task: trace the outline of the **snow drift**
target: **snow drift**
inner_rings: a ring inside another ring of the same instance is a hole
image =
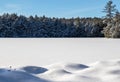
[[[0,82],[57,82],[55,81],[60,82],[120,82],[120,60],[112,60],[110,61],[102,61],[98,62],[88,65],[72,63],[61,63],[53,64],[48,66],[40,67],[32,66],[28,66],[16,69],[17,70],[2,68],[0,70]]]

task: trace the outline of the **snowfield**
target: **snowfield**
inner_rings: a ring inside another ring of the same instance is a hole
[[[28,66],[14,69],[12,68],[7,69],[5,68],[1,68],[0,71],[0,82],[120,82],[120,60],[111,60],[107,61],[102,61],[98,62],[88,65],[79,64],[73,63],[58,63],[46,66],[41,67],[33,66]]]
[[[34,39],[0,39],[0,82],[120,82],[120,41],[119,39],[93,38],[83,38],[77,39],[73,38],[69,39],[36,39],[32,38]]]
[[[107,60],[116,59],[120,58],[120,39],[115,39],[97,38],[69,38],[63,39],[65,38],[43,39],[36,39],[32,38],[28,39],[19,39],[21,38],[15,39],[2,39],[4,38],[0,39],[0,68],[1,66],[4,67],[15,66],[19,67],[24,66],[43,66],[52,64],[60,62],[67,62],[80,63],[87,64],[92,63],[98,61],[102,61]]]

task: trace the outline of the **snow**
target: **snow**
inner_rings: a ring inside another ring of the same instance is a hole
[[[2,69],[2,71],[0,71],[0,82],[47,82],[47,81],[39,78],[26,72],[20,71],[21,70],[14,71],[16,70],[11,70],[11,71],[6,69]]]
[[[4,38],[0,39],[0,66],[6,67],[13,66],[14,67],[19,66],[17,67],[24,66],[32,66],[30,65],[36,66],[40,66],[49,65],[54,63],[65,62],[79,63],[88,64],[93,62],[105,60],[114,59],[120,58],[120,54],[119,56],[120,50],[120,41],[119,39],[115,39],[95,38],[80,38],[74,39],[76,38],[66,39],[63,38],[59,39],[23,39],[25,38],[21,39],[2,39]]]
[[[34,39],[0,39],[0,82],[57,82],[107,82],[120,82],[120,54],[119,56],[120,50],[120,43],[119,45],[120,40],[118,39],[108,39],[100,38],[96,39],[92,38],[83,39],[85,38],[79,39],[36,39],[32,38]]]
[[[37,74],[46,72],[48,70],[45,68],[34,66],[27,66],[20,69],[22,70],[29,73],[33,74]]]
[[[11,68],[12,69],[2,68],[0,70],[0,82],[120,82],[120,60],[111,60],[107,61],[108,60],[104,61],[100,61],[89,65],[89,66],[81,64],[73,63],[58,63],[46,66],[41,67],[33,66],[29,66],[18,68],[15,70]],[[67,70],[70,69],[72,70]]]

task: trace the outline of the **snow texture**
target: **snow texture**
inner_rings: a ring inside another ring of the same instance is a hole
[[[88,65],[72,63],[58,63],[46,66],[41,67],[33,66],[28,66],[15,69],[12,68],[12,67],[8,69],[9,68],[0,68],[0,82],[120,82],[120,60],[111,60],[107,61],[101,61]]]

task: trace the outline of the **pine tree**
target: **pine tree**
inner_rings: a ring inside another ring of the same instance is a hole
[[[120,15],[119,11],[115,8],[117,6],[112,4],[114,3],[110,0],[105,7],[104,12],[106,13],[106,17],[104,21],[106,21],[107,26],[104,28],[103,32],[105,36],[105,37],[112,38],[119,38],[120,36],[120,24],[119,26],[120,22],[119,21]]]
[[[109,19],[111,19],[114,15],[117,10],[115,7],[117,6],[113,4],[112,0],[111,0],[109,1],[108,1],[103,11],[105,14],[106,12],[106,16],[105,17]]]

